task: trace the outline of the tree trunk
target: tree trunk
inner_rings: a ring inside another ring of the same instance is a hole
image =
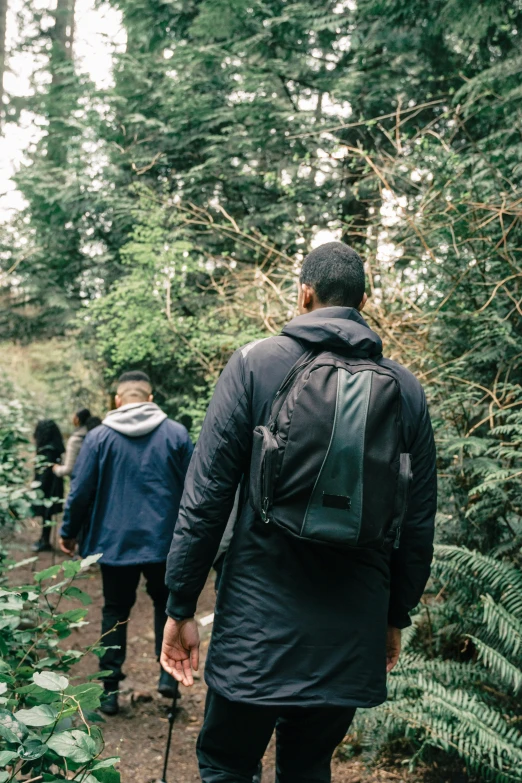
[[[52,45],[50,59],[51,83],[48,99],[49,132],[47,149],[49,158],[55,165],[60,167],[65,166],[67,154],[66,145],[66,135],[63,122],[68,113],[68,86],[72,74],[68,74],[67,63],[72,67],[74,26],[75,0],[58,0],[54,13],[55,23],[50,33]]]
[[[6,24],[8,4],[8,0],[0,0],[0,132],[4,114],[3,98],[4,96],[4,79],[6,56]]]

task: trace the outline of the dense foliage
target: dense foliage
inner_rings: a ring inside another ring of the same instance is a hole
[[[160,401],[173,416],[191,416],[195,435],[216,379],[233,349],[254,337],[275,333],[295,309],[296,272],[306,250],[326,231],[355,245],[366,259],[369,291],[368,321],[383,336],[386,353],[411,367],[427,389],[437,439],[440,475],[439,541],[478,551],[440,549],[436,575],[445,581],[449,567],[462,569],[418,620],[409,656],[392,682],[402,717],[394,723],[415,731],[421,743],[458,751],[481,774],[508,780],[518,764],[520,705],[518,647],[506,647],[508,630],[521,621],[516,604],[503,605],[520,575],[522,534],[522,263],[521,134],[522,6],[520,0],[374,0],[342,1],[230,0],[110,0],[121,12],[127,39],[125,51],[114,55],[114,86],[101,94],[76,71],[61,14],[24,10],[25,47],[36,53],[47,78],[37,78],[27,107],[39,116],[44,134],[16,179],[27,200],[27,210],[2,230],[2,336],[24,340],[74,334],[93,366],[101,366],[107,387],[121,370],[138,366],[151,373]],[[504,701],[477,682],[477,677],[494,690],[513,689]],[[485,595],[485,622],[478,619],[479,595]]]
[[[27,565],[27,560],[10,566],[0,560],[0,781],[27,780],[57,781],[67,779],[69,771],[85,783],[119,783],[120,775],[114,766],[118,758],[101,758],[104,745],[101,730],[92,723],[100,720],[96,712],[104,688],[99,684],[67,676],[72,666],[87,653],[99,651],[99,646],[80,651],[61,647],[72,630],[84,624],[90,597],[73,582],[98,558],[94,556],[83,561],[66,562],[36,573],[33,583],[8,587],[7,577],[12,569]],[[63,602],[80,602],[80,608],[65,608]]]
[[[480,779],[504,783],[522,780],[522,733],[520,725],[520,692],[522,688],[522,571],[493,558],[453,546],[439,546],[436,553],[435,572],[438,594],[426,603],[405,635],[405,649],[398,666],[390,677],[388,702],[377,710],[364,712],[357,720],[362,745],[371,749],[381,746],[383,727],[390,738],[405,735],[412,738],[417,749],[411,759],[416,762],[432,747],[459,754],[466,761],[468,770],[479,773]]]
[[[4,399],[0,406],[0,527],[11,524],[30,516],[32,502],[37,498],[37,489],[29,488],[30,480],[28,465],[27,454],[30,447],[26,413],[21,402],[15,399],[10,399],[6,393]]]

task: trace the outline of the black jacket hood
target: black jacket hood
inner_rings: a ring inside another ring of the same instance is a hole
[[[282,334],[292,337],[313,346],[320,346],[325,348],[349,350],[350,355],[362,358],[378,356],[382,354],[382,342],[379,336],[371,330],[356,308],[336,306],[321,308],[292,319],[282,330]]]

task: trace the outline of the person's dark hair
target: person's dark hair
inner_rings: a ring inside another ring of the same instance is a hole
[[[333,306],[358,307],[363,299],[365,288],[364,264],[357,252],[347,245],[341,242],[329,242],[318,247],[309,253],[304,259],[300,276],[300,283],[305,284],[313,288],[321,304]]]
[[[54,420],[46,419],[38,421],[34,433],[34,437],[36,445],[37,453],[45,449],[51,450],[58,455],[62,454],[65,450],[62,436],[59,428]]]
[[[151,382],[149,376],[145,373],[141,371],[136,370],[124,372],[119,378],[118,381],[118,385],[128,382],[137,381],[148,383],[151,386]]]
[[[102,419],[97,416],[91,416],[87,419],[86,423],[86,427],[89,432],[102,424]]]
[[[79,420],[80,426],[84,426],[91,415],[89,409],[85,408],[76,412],[76,416]]]

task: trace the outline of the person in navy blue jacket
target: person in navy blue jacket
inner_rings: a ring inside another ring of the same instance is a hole
[[[187,429],[169,418],[153,401],[151,384],[147,375],[139,371],[123,373],[119,380],[116,398],[117,409],[106,415],[102,425],[87,434],[75,466],[61,530],[60,547],[68,554],[74,554],[78,534],[83,533],[80,551],[82,556],[100,553],[104,600],[102,627],[105,646],[109,647],[99,661],[101,669],[112,672],[104,680],[106,694],[101,709],[107,714],[116,714],[118,710],[118,684],[125,676],[121,670],[126,656],[127,623],[142,572],[147,582],[147,591],[154,604],[156,651],[159,660],[169,590],[165,586],[166,562],[181,499],[185,477],[193,449]],[[165,696],[174,697],[178,683],[161,668],[158,690]]]

